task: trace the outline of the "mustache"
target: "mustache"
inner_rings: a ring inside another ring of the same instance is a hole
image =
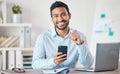
[[[56,22],[56,24],[63,22],[66,22],[66,20],[64,20]]]

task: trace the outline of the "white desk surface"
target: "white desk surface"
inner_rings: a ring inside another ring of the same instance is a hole
[[[116,70],[110,71],[96,72],[85,72],[81,71],[69,70],[71,71],[67,74],[120,74],[120,67]],[[26,69],[24,70],[27,72],[23,73],[17,73],[10,70],[4,70],[0,72],[0,74],[43,74],[40,70]]]
[[[0,73],[1,74],[43,74],[42,71],[38,70],[29,69],[25,69],[25,73],[17,73],[11,70],[2,70]]]
[[[98,72],[91,72],[79,71],[70,70],[69,74],[120,74],[120,66],[119,69],[114,70],[110,71],[106,71]]]

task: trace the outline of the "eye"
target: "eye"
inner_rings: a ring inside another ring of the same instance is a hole
[[[66,14],[64,13],[62,13],[62,16],[66,16]]]
[[[57,18],[59,16],[57,15],[53,15],[54,18]]]

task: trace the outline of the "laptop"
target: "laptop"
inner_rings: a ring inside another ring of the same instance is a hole
[[[95,64],[94,68],[77,68],[74,70],[79,71],[91,71],[95,72],[99,71],[114,70],[118,68],[119,62],[119,53],[120,43],[97,43],[96,51]]]

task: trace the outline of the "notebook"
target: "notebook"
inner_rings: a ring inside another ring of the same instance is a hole
[[[120,43],[119,42],[117,43],[97,43],[96,51],[95,64],[94,68],[77,68],[74,70],[81,71],[91,71],[95,72],[99,71],[114,70],[118,68],[119,60],[119,53]]]

